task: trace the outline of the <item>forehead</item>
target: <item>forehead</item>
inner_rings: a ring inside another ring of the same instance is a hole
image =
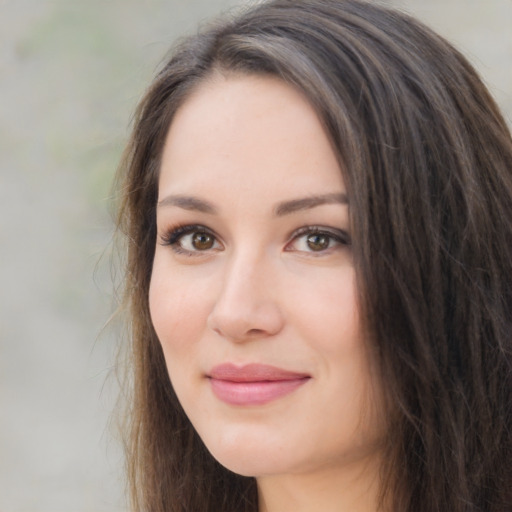
[[[160,191],[165,192],[192,186],[207,188],[209,183],[228,182],[239,192],[247,188],[256,191],[263,187],[269,190],[279,182],[285,181],[291,188],[298,187],[303,195],[305,188],[310,188],[312,194],[336,191],[344,188],[337,156],[315,110],[300,91],[276,77],[239,75],[226,77],[219,75],[201,84],[187,99],[177,111],[167,135],[162,158],[160,181]]]

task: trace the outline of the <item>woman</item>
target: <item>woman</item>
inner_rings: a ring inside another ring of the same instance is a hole
[[[496,105],[467,61],[444,40],[408,16],[356,0],[273,0],[213,26],[179,46],[157,76],[138,109],[133,135],[120,172],[123,199],[118,220],[128,239],[126,300],[131,310],[133,389],[127,450],[134,510],[154,511],[307,511],[511,511],[512,327],[512,141]]]

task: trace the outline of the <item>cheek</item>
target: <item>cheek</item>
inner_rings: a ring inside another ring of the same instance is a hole
[[[373,376],[375,372],[371,368],[368,352],[362,332],[357,302],[357,294],[353,269],[345,268],[328,278],[322,279],[317,278],[313,289],[303,284],[294,288],[294,302],[290,305],[295,321],[295,334],[301,338],[318,358],[318,372],[322,380],[325,401],[324,406],[331,414],[339,413],[341,424],[345,421],[349,411],[353,411],[354,418],[358,417],[360,408],[365,408],[373,394]],[[333,404],[340,406],[334,413]]]
[[[158,337],[163,347],[166,358],[169,352],[181,352],[190,347],[191,343],[200,336],[208,314],[207,286],[202,287],[200,282],[191,287],[190,278],[171,266],[166,264],[156,257],[154,264],[149,293],[149,305],[152,322]]]
[[[199,351],[200,347],[199,341],[203,335],[207,317],[207,310],[206,301],[198,298],[205,298],[204,293],[198,293],[197,289],[174,268],[162,267],[155,262],[149,292],[149,304],[151,317],[154,328],[162,348],[169,376],[174,389],[181,403],[193,403],[197,398],[193,392],[195,387],[191,385],[190,369],[196,367],[200,355]]]
[[[290,308],[294,316],[300,324],[300,329],[307,339],[316,344],[320,349],[328,354],[332,354],[354,350],[360,351],[362,343],[360,332],[360,321],[358,311],[354,271],[351,267],[342,267],[335,273],[319,273],[310,280],[296,282],[293,291],[290,296],[294,298]]]

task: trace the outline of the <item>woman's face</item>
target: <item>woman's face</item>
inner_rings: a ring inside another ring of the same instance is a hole
[[[164,353],[172,384],[184,409],[201,438],[216,459],[234,472],[254,476],[312,472],[327,468],[339,468],[373,456],[382,431],[376,388],[360,327],[351,244],[349,209],[340,166],[315,111],[299,92],[275,78],[235,76],[227,78],[217,77],[201,85],[178,111],[169,130],[162,159],[157,212],[158,235],[150,291],[151,316]]]

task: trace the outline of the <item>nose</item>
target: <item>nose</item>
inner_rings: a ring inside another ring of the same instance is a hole
[[[273,287],[270,269],[261,259],[240,257],[229,263],[224,268],[221,288],[208,318],[208,327],[223,337],[232,341],[239,342],[273,336],[280,332],[284,324],[283,315],[276,297],[277,293],[275,282]]]

